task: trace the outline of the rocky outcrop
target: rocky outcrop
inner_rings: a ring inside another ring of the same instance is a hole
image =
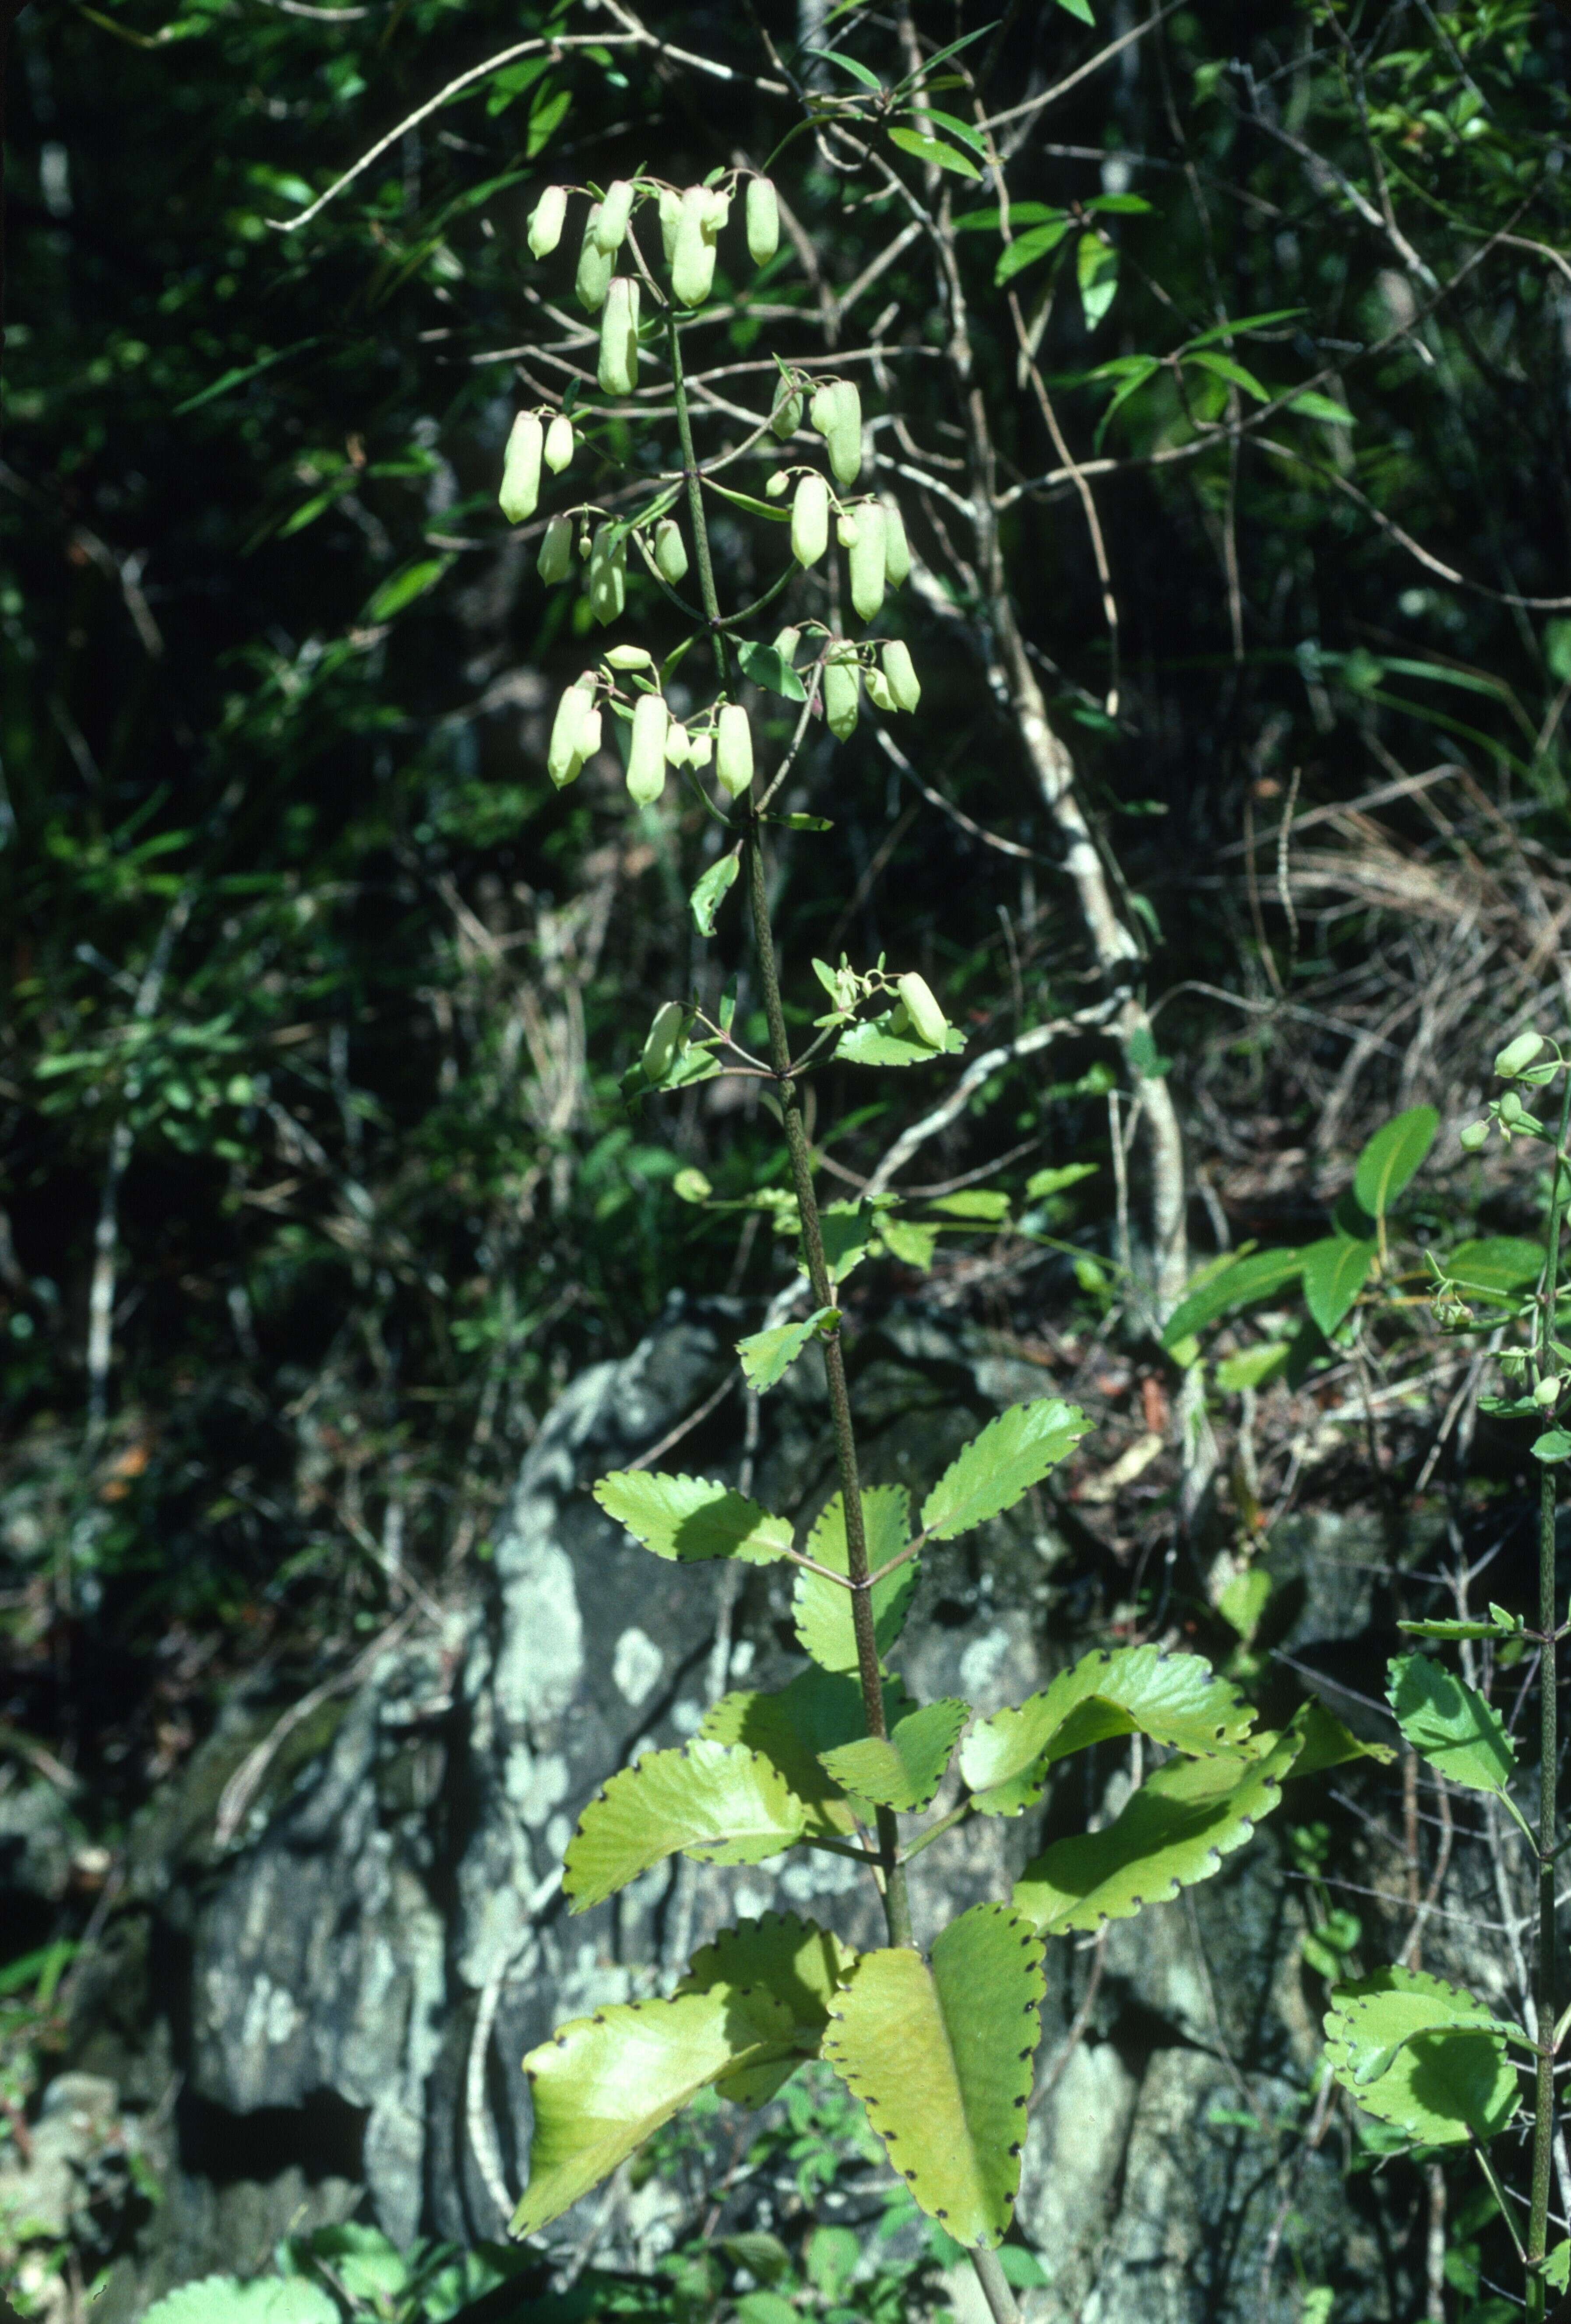
[[[284,1706],[237,1703],[185,1782],[141,1831],[125,1901],[77,2002],[77,2061],[115,2078],[128,2103],[164,2109],[165,2203],[139,2267],[125,2263],[101,2310],[112,2324],[176,2278],[236,2264],[238,2247],[364,2203],[397,2241],[421,2229],[467,2242],[496,2234],[522,2174],[530,2126],[521,2055],[565,2014],[670,1981],[706,1934],[735,1914],[789,1904],[875,1941],[875,1908],[853,1866],[828,1856],[732,1870],[666,1864],[592,1914],[568,1917],[556,1885],[561,1851],[585,1801],[645,1745],[680,1742],[726,1684],[778,1683],[799,1665],[780,1572],[665,1565],[637,1550],[589,1499],[589,1482],[660,1444],[723,1379],[740,1322],[724,1308],[674,1305],[629,1359],[589,1369],[561,1396],[529,1451],[476,1600],[440,1622],[404,1623],[352,1690],[294,1729],[226,1846],[214,1843],[220,1802]],[[1054,1947],[1020,2220],[1052,2281],[1030,2297],[1044,2324],[1140,2316],[1143,2324],[1281,2324],[1297,2310],[1285,2292],[1261,2304],[1261,2258],[1287,2216],[1349,2278],[1364,2235],[1330,2160],[1283,2163],[1317,2040],[1300,1983],[1298,1909],[1263,1836],[1206,1886],[1090,1943]],[[1095,1552],[1042,1495],[975,1538],[929,1557],[900,1658],[919,1693],[962,1693],[986,1709],[1021,1696],[1098,1635],[1104,1582]],[[862,1336],[854,1357],[868,1479],[921,1486],[993,1409],[1041,1390],[1040,1372],[974,1333],[906,1312]],[[755,1490],[778,1507],[811,1509],[833,1486],[820,1390],[804,1363],[763,1403]],[[924,1854],[918,1907],[928,1927],[1006,1883],[1037,1838],[1030,1817],[957,1831]],[[1303,1544],[1299,1644],[1317,1637],[1317,1601],[1346,1622],[1358,1555]],[[725,1398],[669,1464],[735,1475],[740,1457],[740,1403]],[[1074,1762],[1075,1813],[1106,1813],[1123,1776],[1111,1753]],[[1372,2276],[1336,2309],[1351,2320],[1395,2314]],[[641,2196],[631,2257],[659,2246],[659,2189]]]

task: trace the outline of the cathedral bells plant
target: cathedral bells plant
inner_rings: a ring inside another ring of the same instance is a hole
[[[715,1478],[619,1471],[596,1484],[599,1506],[657,1558],[789,1566],[803,1670],[781,1689],[725,1693],[683,1748],[646,1751],[586,1806],[566,1854],[562,1886],[571,1911],[587,1910],[677,1853],[717,1865],[757,1864],[798,1849],[830,1852],[862,1868],[882,1909],[885,1943],[859,1951],[836,1931],[788,1912],[740,1920],[699,1949],[670,1996],[610,2006],[564,2024],[525,2060],[534,2109],[529,2178],[513,2231],[535,2234],[581,2199],[701,2090],[756,2107],[807,2059],[823,2057],[858,2098],[917,2204],[967,2250],[1000,2324],[1018,2314],[996,2248],[1009,2227],[1019,2183],[1049,1943],[1137,1913],[1214,1874],[1279,1800],[1282,1778],[1356,1755],[1359,1747],[1326,1713],[1308,1710],[1283,1733],[1260,1731],[1252,1707],[1198,1655],[1147,1646],[1090,1654],[1023,1703],[982,1718],[962,1699],[918,1702],[891,1666],[927,1546],[957,1540],[1016,1505],[1073,1451],[1088,1424],[1074,1406],[1049,1397],[1004,1410],[935,1478],[917,1510],[903,1486],[863,1484],[841,1334],[841,1283],[859,1258],[928,1231],[900,1219],[897,1199],[819,1204],[801,1091],[829,1058],[886,1070],[935,1063],[965,1047],[928,981],[914,971],[814,963],[826,1003],[805,1046],[792,1050],[770,914],[769,827],[824,828],[818,818],[771,811],[816,715],[840,739],[855,730],[864,692],[880,715],[914,710],[920,681],[903,640],[836,634],[811,608],[770,640],[762,619],[790,582],[843,548],[857,620],[878,621],[911,566],[905,528],[893,501],[864,488],[861,394],[854,381],[809,376],[783,364],[770,410],[724,466],[749,456],[765,471],[761,494],[744,493],[698,461],[682,355],[683,318],[707,300],[739,174],[722,171],[705,186],[677,188],[645,175],[588,193],[576,275],[580,304],[601,318],[600,386],[625,398],[642,359],[663,356],[680,461],[631,514],[585,504],[550,515],[538,563],[543,580],[564,586],[576,529],[593,620],[609,629],[624,615],[629,545],[689,628],[662,667],[637,643],[615,643],[562,694],[547,762],[557,786],[573,782],[615,723],[626,728],[626,788],[645,807],[677,778],[723,827],[723,850],[692,890],[695,926],[707,937],[733,885],[747,899],[767,1032],[766,1056],[744,1047],[728,1001],[713,1016],[690,997],[664,1000],[624,1086],[633,1099],[726,1073],[758,1075],[772,1095],[789,1157],[801,1311],[739,1342],[747,1385],[762,1394],[810,1353],[826,1377],[839,1489],[806,1530]],[[919,1946],[920,1858],[932,1840],[977,1817],[1021,1817],[1040,1802],[1058,1764],[1104,1740],[1145,1737],[1156,1765],[1106,1829],[1054,1840],[998,1899],[972,1906]],[[719,605],[707,524],[715,501],[789,524],[790,559],[757,603],[729,615]],[[514,522],[533,514],[560,415],[522,414],[508,450],[503,506]],[[775,768],[760,763],[744,685],[799,706],[794,737]],[[755,263],[775,255],[779,210],[768,179],[750,177],[744,192],[745,244]],[[664,692],[679,662],[712,656],[711,698],[677,719]],[[542,194],[529,227],[537,258],[556,249],[569,215],[565,190]],[[708,1198],[700,1174],[686,1172],[689,1198]],[[652,262],[638,235],[652,217]],[[679,594],[693,568],[698,605]]]

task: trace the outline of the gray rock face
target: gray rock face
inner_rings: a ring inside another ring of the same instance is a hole
[[[359,2130],[355,2168],[377,2222],[401,2241],[423,2229],[465,2241],[498,2233],[523,2174],[530,2116],[520,2057],[560,2019],[605,2000],[667,1988],[697,1944],[736,1914],[784,1906],[829,1919],[855,1942],[881,1941],[876,1904],[854,1865],[824,1854],[732,1870],[668,1862],[600,1908],[570,1917],[558,1891],[560,1856],[585,1802],[644,1747],[681,1743],[726,1685],[781,1683],[800,1664],[781,1570],[665,1564],[636,1548],[590,1499],[589,1483],[656,1447],[722,1379],[740,1323],[723,1309],[674,1306],[627,1360],[593,1367],[562,1395],[529,1452],[495,1543],[485,1596],[445,1629],[407,1630],[223,1854],[210,1843],[217,1794],[280,1707],[237,1716],[189,1780],[196,1793],[143,1839],[132,1913],[170,2019],[156,2068],[115,2053],[122,2089],[183,2071],[187,2123],[300,2125],[300,2153],[245,2180],[247,2232],[338,2214],[356,2196],[340,2152],[310,2144],[325,2102]],[[1107,1932],[1093,2006],[1082,2008],[1095,1953],[1077,1941],[1051,1948],[1041,2071],[1028,2137],[1020,2220],[1053,2281],[1030,2299],[1040,2323],[1288,2324],[1295,2297],[1261,2304],[1261,2255],[1289,2200],[1332,2253],[1360,2248],[1334,2166],[1316,2157],[1285,2198],[1274,2126],[1298,2106],[1317,2042],[1297,1968],[1300,1923],[1261,1839],[1203,1887]],[[964,1694],[985,1711],[1022,1696],[1095,1639],[1086,1564],[1033,1499],[981,1536],[929,1555],[898,1660],[918,1694]],[[929,1318],[895,1316],[854,1351],[865,1478],[920,1490],[993,1409],[1042,1391],[1040,1372]],[[834,1487],[820,1386],[804,1363],[764,1402],[754,1491],[775,1508],[813,1513]],[[919,1937],[979,1897],[1000,1895],[1038,1841],[1039,1819],[984,1820],[925,1851],[916,1896]],[[237,2188],[218,2190],[188,2129],[158,2232],[172,2241],[143,2285],[233,2262],[204,2246]],[[730,1400],[658,1465],[735,1476],[741,1407]],[[637,2197],[628,2257],[658,2251],[668,2202],[656,2183]],[[1113,1757],[1076,1762],[1074,1816],[1105,1812]],[[111,2000],[89,1980],[78,2050],[90,2061]],[[1338,2299],[1348,2322],[1394,2314],[1372,2291]],[[138,2312],[125,2283],[106,2313]]]

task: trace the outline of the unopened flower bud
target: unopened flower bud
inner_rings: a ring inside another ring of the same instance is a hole
[[[882,503],[884,517],[885,575],[889,587],[897,588],[903,585],[910,573],[911,558],[902,515],[898,503],[892,495],[885,495]]]
[[[660,521],[656,528],[653,549],[654,562],[661,577],[672,587],[679,586],[688,570],[688,558],[679,525],[676,520],[668,517]]]
[[[593,674],[587,673],[565,690],[559,702],[548,750],[547,770],[553,784],[559,788],[574,779],[583,761],[578,748],[582,727],[593,704]]]
[[[783,441],[792,435],[800,424],[803,400],[800,389],[782,376],[778,382],[769,424],[777,439]]]
[[[708,296],[712,286],[716,253],[716,232],[712,225],[708,189],[692,186],[684,192],[671,262],[672,290],[679,304],[690,308],[700,306]]]
[[[822,476],[810,473],[799,480],[793,501],[790,530],[790,544],[793,556],[803,568],[810,567],[825,554],[827,545],[828,511],[827,487]]]
[[[850,588],[853,604],[859,617],[865,622],[873,620],[883,606],[885,592],[884,512],[879,504],[872,502],[857,511],[856,534],[849,551]]]
[[[1525,1111],[1519,1094],[1513,1090],[1508,1090],[1496,1103],[1496,1111],[1502,1124],[1514,1124],[1522,1119]]]
[[[1563,1383],[1557,1376],[1550,1375],[1540,1379],[1536,1385],[1532,1392],[1533,1401],[1541,1409],[1548,1410],[1553,1407],[1558,1399]]]
[[[800,632],[796,627],[788,625],[779,632],[773,641],[773,650],[788,666],[792,665],[800,644]]]
[[[1501,1050],[1494,1059],[1493,1071],[1497,1077],[1512,1079],[1531,1065],[1546,1045],[1545,1036],[1529,1029],[1520,1034]]]
[[[542,582],[551,586],[568,578],[571,569],[572,522],[568,516],[558,514],[549,520],[537,558],[537,570]]]
[[[716,779],[730,798],[736,798],[748,789],[753,774],[753,743],[747,714],[741,706],[733,704],[725,706],[719,713],[715,760]]]
[[[824,384],[815,393],[809,413],[812,424],[825,438],[833,474],[838,482],[845,485],[855,482],[861,466],[861,410],[859,391],[853,382],[838,381]]]
[[[603,737],[603,724],[602,713],[598,707],[592,707],[586,714],[579,727],[574,761],[568,779],[575,779],[581,769],[600,749]]]
[[[652,657],[647,648],[634,644],[622,644],[608,649],[604,658],[606,664],[615,670],[626,671],[652,666]]]
[[[566,189],[557,185],[550,185],[542,192],[530,217],[527,233],[529,246],[533,256],[538,260],[550,254],[559,243],[565,221],[567,200]]]
[[[822,693],[826,720],[832,733],[839,739],[847,739],[858,723],[860,669],[854,659],[842,659],[827,662],[823,672]]]
[[[909,972],[897,978],[897,990],[911,1027],[920,1040],[935,1050],[945,1048],[948,1028],[947,1020],[925,980],[916,972]]]
[[[591,205],[581,245],[575,282],[575,294],[586,312],[597,312],[605,303],[613,273],[614,261],[610,254],[601,250],[595,237],[595,228],[600,214],[600,204]]]
[[[544,430],[538,416],[531,412],[522,412],[514,420],[505,448],[504,472],[499,498],[503,513],[512,524],[522,521],[533,513],[538,502]]]
[[[892,715],[897,707],[887,678],[882,669],[873,668],[864,671],[864,681],[869,699],[878,710]]]
[[[712,758],[714,747],[714,737],[710,731],[706,730],[689,736],[689,761],[694,769],[701,770],[707,767]]]
[[[596,242],[600,250],[607,255],[614,255],[624,238],[632,211],[634,189],[630,181],[615,180],[609,188],[599,208],[593,230]]]
[[[688,763],[691,756],[691,744],[686,725],[673,719],[669,724],[664,748],[664,754],[668,764],[673,768],[679,768]]]
[[[574,432],[571,420],[564,413],[558,413],[551,420],[546,432],[543,455],[546,466],[555,474],[561,474],[571,462],[575,447]]]
[[[630,796],[641,806],[652,804],[663,792],[666,778],[665,746],[670,710],[660,694],[641,695],[633,711],[626,782]]]
[[[781,499],[790,487],[790,478],[789,471],[783,469],[772,473],[765,483],[765,495],[771,499]]]
[[[749,253],[755,265],[762,266],[773,257],[779,246],[780,232],[778,200],[772,181],[763,177],[754,177],[748,183],[745,208],[746,237]]]
[[[908,648],[902,639],[891,639],[883,644],[882,655],[883,672],[897,707],[904,712],[914,712],[919,703],[921,689]]]
[[[587,577],[587,591],[593,616],[603,627],[620,617],[625,604],[626,542],[624,534],[614,533],[611,524],[597,527],[592,542]]]
[[[636,279],[617,275],[610,284],[602,316],[597,376],[601,390],[608,394],[625,395],[633,392],[637,374],[640,291]]]
[[[661,189],[658,198],[658,211],[664,259],[669,267],[673,259],[682,208],[682,196],[677,189],[667,187]]]
[[[674,1060],[686,1020],[686,1012],[681,1004],[668,1001],[657,1011],[645,1042],[641,1060],[643,1071],[649,1081],[657,1084],[662,1080]]]
[[[1472,1153],[1483,1149],[1487,1144],[1490,1132],[1490,1124],[1485,1120],[1465,1125],[1458,1133],[1458,1142],[1465,1151]]]

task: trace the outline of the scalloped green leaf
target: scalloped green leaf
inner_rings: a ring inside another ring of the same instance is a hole
[[[746,2066],[719,2080],[720,2094],[735,2102],[755,2107],[772,2097],[804,2058],[818,2055],[830,2001],[849,1978],[858,1956],[833,1932],[793,1914],[770,1913],[724,1930],[696,1953],[678,1990],[761,1989],[790,2014],[793,2030],[791,2054]]]
[[[975,1905],[948,1925],[934,1944],[929,1962],[907,1947],[864,1953],[846,1990],[833,2002],[822,2053],[858,2097],[917,2203],[961,2245],[996,2246],[1009,2224],[1016,2196],[1043,1987],[1042,1946],[1027,1921],[1003,1904]]]
[[[744,1337],[735,1346],[748,1386],[761,1395],[776,1384],[809,1343],[823,1330],[838,1323],[841,1312],[831,1305],[818,1309],[807,1318]]]
[[[671,1854],[686,1853],[708,1863],[734,1864],[760,1862],[794,1844],[808,1828],[808,1808],[773,1764],[757,1751],[698,1737],[681,1749],[651,1752],[614,1775],[584,1811],[564,1859],[563,1887],[574,1913],[589,1909]]]
[[[918,1811],[929,1805],[949,1764],[955,1744],[970,1710],[967,1703],[959,1699],[942,1699],[916,1710],[895,1724],[887,1738],[865,1737],[822,1755],[823,1764],[847,1793],[902,1812]]]
[[[1426,1973],[1390,1968],[1335,1988],[1325,2023],[1327,2058],[1336,2080],[1352,2093],[1364,2110],[1425,2145],[1488,2140],[1507,2126],[1519,2107],[1518,2079],[1505,2052],[1507,2027],[1482,2002]]]
[[[792,1596],[796,1634],[804,1650],[825,1671],[854,1673],[858,1668],[850,1591],[823,1576],[799,1567]],[[873,1572],[904,1547],[910,1536],[910,1495],[901,1485],[885,1485],[864,1490],[862,1502],[869,1568]],[[914,1557],[874,1586],[872,1594],[875,1639],[882,1656],[901,1632],[919,1572],[919,1561]],[[818,1517],[806,1544],[806,1554],[840,1573],[849,1572],[842,1494],[836,1493]]]
[[[1088,1430],[1091,1424],[1077,1408],[1056,1398],[1034,1400],[1012,1406],[993,1419],[960,1453],[929,1493],[921,1513],[924,1531],[934,1539],[950,1539],[989,1520],[1014,1504],[1065,1459]]]
[[[1312,1700],[1298,1710],[1286,1732],[1298,1738],[1298,1753],[1289,1772],[1294,1779],[1308,1776],[1359,1758],[1368,1757],[1382,1765],[1389,1765],[1397,1757],[1393,1747],[1360,1739],[1318,1700]]]
[[[670,1561],[690,1562],[729,1556],[759,1565],[775,1561],[792,1546],[791,1526],[735,1490],[716,1481],[683,1475],[631,1471],[609,1473],[596,1482],[592,1493],[601,1508],[652,1554]]]
[[[1132,1796],[1114,1823],[1102,1831],[1058,1841],[1028,1866],[1013,1892],[1013,1901],[1045,1937],[1077,1930],[1094,1931],[1108,1921],[1132,1917],[1147,1904],[1170,1901],[1180,1890],[1215,1875],[1225,1857],[1247,1842],[1257,1821],[1279,1805],[1281,1783],[1299,1748],[1299,1738],[1289,1732],[1255,1760],[1181,1759],[1160,1766]]]
[[[789,2052],[793,2030],[790,2012],[765,1994],[724,1987],[611,2006],[568,2023],[523,2059],[534,2112],[529,2182],[511,2224],[515,2236],[536,2233],[592,2189],[703,2089]]]
[[[1503,1794],[1516,1766],[1516,1751],[1498,1712],[1477,1692],[1431,1656],[1417,1652],[1392,1659],[1388,1671],[1388,1699],[1404,1737],[1430,1765],[1450,1780],[1469,1790]]]
[[[855,1830],[856,1812],[821,1762],[820,1755],[865,1734],[861,1690],[854,1677],[813,1667],[801,1673],[783,1688],[771,1692],[735,1691],[719,1699],[706,1715],[698,1730],[700,1737],[744,1746],[767,1758],[808,1811],[809,1831],[844,1835]],[[886,1712],[897,1720],[910,1705],[899,1680],[885,1681]]]
[[[1016,1815],[1039,1797],[1054,1762],[1095,1743],[1137,1731],[1192,1756],[1240,1755],[1247,1750],[1255,1716],[1252,1707],[1200,1656],[1145,1646],[1093,1652],[1024,1702],[978,1723],[967,1738],[960,1757],[961,1771],[983,1813]]]
[[[1376,1245],[1368,1241],[1334,1235],[1308,1247],[1302,1251],[1302,1277],[1305,1303],[1316,1324],[1328,1338],[1354,1305],[1376,1258]]]
[[[903,1067],[929,1063],[941,1055],[960,1053],[966,1047],[965,1037],[954,1026],[947,1027],[942,1048],[933,1047],[912,1034],[895,1034],[889,1029],[896,1011],[892,1008],[873,1018],[856,1022],[839,1037],[833,1053],[837,1060],[875,1066]]]
[[[1369,1139],[1358,1157],[1354,1181],[1354,1194],[1364,1212],[1377,1222],[1405,1188],[1429,1153],[1438,1128],[1438,1113],[1427,1104],[1406,1111],[1388,1122]]]

